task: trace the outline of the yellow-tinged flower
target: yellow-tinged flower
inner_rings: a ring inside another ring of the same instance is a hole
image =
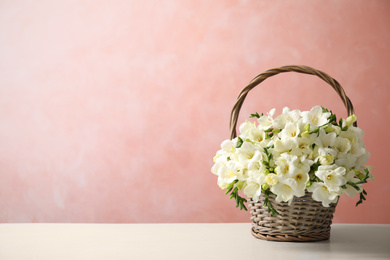
[[[333,163],[335,157],[329,154],[325,154],[327,155],[320,156],[319,159],[319,163],[322,165],[329,165]]]
[[[276,185],[279,181],[279,180],[276,174],[268,174],[265,178],[266,183],[270,186],[272,186]]]

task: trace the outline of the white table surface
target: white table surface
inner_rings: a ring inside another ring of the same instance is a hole
[[[171,260],[180,259],[234,259],[238,260],[255,259],[303,259],[307,260],[326,259],[390,259],[390,225],[332,224],[331,239],[328,241],[299,243],[287,242],[272,242],[260,240],[253,237],[250,232],[251,224],[247,223],[238,223],[236,224],[0,224],[0,259],[118,259],[167,259]]]

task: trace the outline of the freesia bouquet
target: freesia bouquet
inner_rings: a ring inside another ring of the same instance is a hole
[[[211,171],[218,176],[217,184],[221,189],[226,189],[226,193],[236,200],[236,206],[246,210],[245,199],[238,194],[240,190],[249,198],[258,201],[262,192],[265,197],[265,205],[269,207],[267,211],[275,215],[279,214],[268,199],[271,194],[276,195],[275,202],[286,202],[291,203],[294,197],[302,197],[307,192],[311,193],[314,200],[321,202],[324,207],[328,207],[332,203],[337,202],[339,196],[345,193],[351,197],[359,194],[360,198],[356,204],[357,206],[365,200],[366,191],[361,186],[374,176],[370,173],[371,167],[365,165],[370,155],[366,150],[362,139],[364,134],[362,130],[354,125],[356,118],[354,114],[345,119],[341,118],[338,122],[334,113],[320,106],[316,106],[309,111],[290,110],[287,106],[280,115],[274,117],[275,109],[271,110],[267,115],[255,113],[250,117],[258,119],[254,122],[246,121],[239,127],[240,135],[232,140],[226,140],[222,142],[221,147],[214,158],[214,164]]]

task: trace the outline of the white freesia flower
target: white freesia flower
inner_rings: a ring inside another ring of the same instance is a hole
[[[231,183],[235,180],[237,179],[237,172],[229,168],[225,165],[224,165],[218,168],[217,176],[218,174],[218,179],[217,183],[220,188],[224,189]]]
[[[345,185],[347,181],[344,176],[346,172],[346,169],[342,167],[337,167],[337,165],[326,165],[324,166],[319,166],[318,170],[315,174],[316,176],[322,180],[330,191],[339,192],[341,186]]]
[[[303,119],[303,123],[312,125],[316,127],[321,126],[327,123],[328,122],[328,118],[330,115],[330,113],[329,112],[323,113],[322,111],[322,107],[320,106],[315,106],[309,111],[305,111],[301,113]]]
[[[243,192],[244,194],[250,198],[253,198],[254,201],[258,201],[261,193],[261,186],[259,183],[255,182],[250,182],[244,187]]]
[[[303,170],[299,170],[291,176],[296,182],[298,186],[299,196],[303,196],[305,193],[305,191],[306,185],[309,180],[309,174]]]
[[[246,138],[250,138],[250,131],[253,129],[257,128],[256,123],[257,122],[251,122],[247,120],[245,122],[240,125],[239,130],[242,136]]]
[[[212,166],[211,171],[213,174],[218,175],[218,172],[221,167],[226,166],[220,161],[216,162],[214,162],[216,163]]]
[[[265,132],[262,130],[258,128],[253,128],[255,129],[251,129],[250,134],[251,140],[254,140],[256,142],[264,143],[265,147],[266,146],[268,142],[266,140]]]
[[[281,201],[287,202],[290,204],[292,201],[293,197],[299,195],[300,193],[298,189],[298,186],[295,180],[291,178],[287,178],[289,179],[279,179],[279,182],[275,185],[271,187],[271,191],[276,195],[276,201],[279,202],[283,202]]]
[[[351,154],[355,156],[355,157],[359,157],[365,154],[366,150],[365,150],[364,146],[363,146],[359,143],[356,142],[351,145],[350,155]]]
[[[241,124],[239,129],[242,136],[242,139],[246,140],[248,139],[254,142],[260,142],[264,142],[264,144],[265,145],[267,145],[269,141],[266,141],[265,143],[265,132],[256,126],[255,122],[252,123],[248,121],[244,122],[246,123]]]
[[[286,153],[282,153],[278,158],[275,159],[276,168],[274,169],[278,176],[292,176],[298,169],[298,165],[299,161],[297,156],[291,155]]]
[[[346,154],[340,154],[338,155],[336,161],[335,159],[335,164],[349,169],[354,168],[356,164],[357,158],[357,157],[352,154],[348,153]]]
[[[359,157],[365,153],[365,145],[363,141],[364,132],[359,128],[351,126],[346,130],[348,131],[341,131],[340,133],[340,137],[347,138],[349,141],[351,145],[350,153],[357,157]]]
[[[331,202],[332,203],[336,203],[337,201],[338,195],[337,193],[330,190],[329,189],[324,183],[318,182],[314,182],[309,188],[308,186],[308,191],[313,193],[312,197],[313,197],[314,200],[321,202],[324,207],[329,207]]]
[[[299,110],[295,110],[291,111],[288,107],[284,107],[283,110],[282,114],[275,118],[274,121],[273,126],[276,128],[280,129],[284,128],[287,123],[292,122],[298,122],[301,116],[301,112]]]
[[[294,145],[294,140],[290,138],[286,139],[284,139],[282,140],[278,139],[274,140],[273,145],[274,143],[274,150],[279,153],[283,153],[288,152],[292,149],[293,149]]]
[[[253,157],[258,160],[261,160],[262,156],[260,151],[256,146],[249,142],[244,142],[241,147],[236,150],[236,153],[238,157],[238,161],[240,162],[242,166],[246,168]]]
[[[300,132],[300,128],[297,122],[288,122],[285,126],[285,128],[281,131],[280,136],[282,140],[292,138],[297,138]]]
[[[366,164],[369,158],[370,158],[370,154],[369,152],[365,150],[365,153],[359,157],[357,159],[356,164],[358,165],[362,165]]]
[[[272,126],[274,119],[273,121],[273,116],[275,112],[275,109],[272,109],[268,114],[267,112],[267,116],[264,115],[259,118],[258,120],[259,124],[259,128],[263,130],[267,130],[268,129]]]
[[[309,155],[305,154],[299,157],[299,161],[300,161],[302,166],[300,168],[304,170],[305,172],[309,172],[310,170],[310,165],[311,167],[314,163],[314,161],[309,158]]]
[[[321,156],[328,154],[332,154],[330,155],[335,156],[337,155],[337,151],[330,147],[333,147],[336,139],[336,135],[335,133],[331,133],[327,134],[322,128],[321,130],[320,128],[318,137],[315,141],[315,144],[318,145],[318,154]]]
[[[291,150],[291,154],[293,155],[300,156],[304,154],[305,154],[309,155],[312,151],[312,147],[311,147],[313,143],[312,138],[302,138],[298,137],[298,138],[293,139],[293,144]]]
[[[260,184],[260,185],[264,183],[266,181],[264,181],[266,176],[263,170],[261,169],[257,170],[253,169],[254,170],[250,170],[246,171],[246,179],[247,183],[252,182],[256,182]]]
[[[351,149],[351,145],[348,139],[346,138],[341,137],[337,137],[335,140],[334,145],[335,149],[338,153],[345,154]]]
[[[221,147],[223,151],[227,153],[231,153],[234,152],[235,148],[235,146],[236,146],[234,141],[228,140],[226,140],[222,142]]]

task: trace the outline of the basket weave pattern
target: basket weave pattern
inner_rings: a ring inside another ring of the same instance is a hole
[[[269,200],[275,209],[281,215],[272,216],[264,205],[264,194],[262,193],[258,201],[249,200],[249,205],[252,217],[252,234],[257,238],[276,241],[291,241],[302,242],[326,240],[330,238],[330,228],[337,203],[330,204],[330,207],[323,207],[321,202],[314,201],[311,193],[307,192],[304,196],[299,198],[295,197],[289,206],[286,202],[277,203],[273,195],[269,195]],[[336,92],[345,106],[349,116],[354,114],[354,109],[352,103],[339,83],[334,79],[325,73],[307,66],[289,65],[269,70],[256,76],[239,94],[231,112],[230,121],[230,128],[231,140],[237,136],[236,131],[237,122],[240,110],[247,95],[251,90],[266,79],[280,73],[293,72],[314,75],[320,78],[330,85]],[[353,126],[358,126],[356,121]]]
[[[285,202],[278,203],[274,201],[274,195],[269,195],[269,200],[273,203],[274,207],[281,215],[273,216],[268,213],[267,207],[264,207],[264,194],[261,195],[259,201],[255,202],[251,199],[249,201],[249,205],[251,214],[252,226],[252,234],[256,237],[264,240],[281,241],[292,241],[301,242],[325,240],[329,239],[330,235],[330,227],[333,218],[333,214],[335,210],[336,204],[331,204],[330,207],[323,207],[321,203],[313,200],[310,193],[306,193],[304,196],[299,198],[295,197],[290,205]]]

